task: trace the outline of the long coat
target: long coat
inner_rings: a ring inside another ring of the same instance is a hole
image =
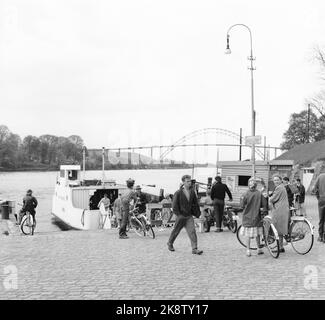
[[[262,196],[261,192],[255,189],[253,190],[249,189],[244,195],[243,197],[242,204],[244,208],[243,212],[242,221],[242,225],[245,227],[260,227],[261,225],[261,215],[260,208],[263,206],[262,201]]]
[[[288,233],[288,225],[290,213],[287,193],[286,189],[283,184],[276,187],[272,195],[269,199],[271,210],[270,215],[272,218],[272,222],[277,230],[279,235],[284,235]]]

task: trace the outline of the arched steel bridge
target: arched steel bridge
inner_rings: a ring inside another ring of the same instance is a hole
[[[209,134],[214,133],[217,135],[221,134],[222,135],[228,136],[235,139],[235,140],[239,142],[239,146],[242,145],[242,136],[234,132],[225,129],[217,128],[206,128],[202,129],[196,130],[184,136],[175,142],[175,143],[170,146],[161,154],[160,159],[161,160],[165,159],[168,154],[173,151],[176,147],[193,146],[203,146],[218,145],[222,146],[222,144],[192,144],[186,145],[186,141],[190,140],[193,138],[200,136]],[[256,148],[255,153],[263,159],[264,155],[261,151]]]
[[[119,153],[122,151],[128,151],[143,150],[147,149],[151,150],[151,158],[153,158],[153,149],[160,149],[160,153],[159,160],[162,161],[176,148],[181,147],[206,147],[210,146],[231,147],[239,147],[241,153],[241,147],[247,147],[251,148],[251,145],[246,145],[242,143],[242,135],[229,130],[218,128],[205,128],[203,129],[196,130],[182,137],[170,145],[163,145],[141,146],[137,146],[106,148],[106,151],[115,151]],[[188,143],[188,141],[194,138],[204,135],[208,135],[209,134],[222,135],[230,137],[234,139],[237,143],[233,144],[217,143]],[[281,148],[272,146],[266,146],[264,140],[264,146],[255,145],[255,154],[262,159],[266,161],[266,156],[267,150],[274,149],[274,157],[276,157],[277,150],[281,150]],[[101,150],[99,149],[87,149],[90,151]],[[264,152],[263,152],[259,149],[264,149]]]

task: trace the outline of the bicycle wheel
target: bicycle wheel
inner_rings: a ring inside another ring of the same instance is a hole
[[[275,228],[272,223],[264,223],[263,226],[263,234],[265,245],[267,246],[268,250],[272,257],[277,258],[279,257],[280,251],[279,238],[278,240],[277,232]]]
[[[24,216],[21,221],[20,228],[23,234],[28,235],[31,233],[31,226],[30,228],[29,223],[27,215],[24,215]]]
[[[131,226],[134,231],[135,231],[137,235],[141,236],[145,236],[145,231],[144,231],[142,223],[135,218],[133,216],[130,221]]]
[[[230,231],[234,233],[236,233],[237,229],[237,221],[233,219],[233,216],[235,216],[235,213],[232,211],[228,211],[227,213],[228,217],[227,226]]]
[[[151,225],[147,224],[145,228],[146,228],[146,235],[147,235],[153,239],[155,239],[155,234],[153,229]]]
[[[242,231],[243,226],[241,225],[240,225],[237,230],[237,231],[236,235],[238,240],[240,244],[246,248],[247,246],[247,237],[243,235],[241,229]],[[257,250],[257,245],[255,239],[251,239],[250,244],[250,249],[253,250]]]
[[[203,221],[203,226],[204,232],[210,232],[210,225],[209,221],[205,218],[204,223]]]
[[[311,228],[309,224],[306,220],[302,220],[300,221],[293,221],[290,227],[289,232],[289,233],[291,244],[294,250],[299,254],[303,255],[308,253],[311,249],[313,245],[314,240],[314,236]]]

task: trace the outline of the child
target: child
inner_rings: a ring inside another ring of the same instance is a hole
[[[250,246],[250,242],[251,238],[256,238],[257,250],[257,254],[259,255],[264,253],[260,246],[260,237],[263,233],[263,229],[261,226],[261,214],[260,209],[262,206],[262,193],[256,189],[257,185],[256,181],[252,178],[248,182],[249,190],[243,195],[242,203],[244,208],[243,213],[242,223],[241,234],[242,235],[247,237],[247,249],[246,254],[249,258],[251,255]]]

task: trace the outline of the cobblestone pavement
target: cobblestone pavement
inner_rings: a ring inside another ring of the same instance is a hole
[[[265,250],[265,255],[246,257],[245,250],[238,242],[235,235],[228,231],[221,233],[198,233],[199,247],[205,251],[200,257],[191,253],[190,242],[184,229],[175,242],[175,252],[168,252],[166,244],[171,229],[156,232],[156,239],[138,237],[133,231],[129,232],[130,239],[124,240],[117,239],[117,230],[36,232],[34,236],[13,235],[0,237],[0,299],[163,299],[325,299],[325,244],[315,241],[312,251],[304,256],[296,254],[290,246],[286,246],[286,252],[277,259],[272,258]],[[308,197],[307,208],[311,220],[317,229],[318,218],[314,198]]]

